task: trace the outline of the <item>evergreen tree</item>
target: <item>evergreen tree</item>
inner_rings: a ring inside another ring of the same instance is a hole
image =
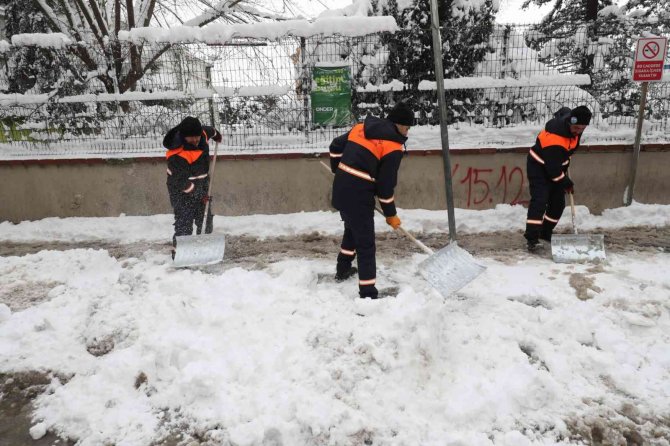
[[[400,8],[396,0],[389,0],[379,8],[381,14],[393,16],[401,29],[397,33],[384,35],[381,42],[388,47],[389,57],[381,83],[387,83],[397,79],[406,84],[408,89],[394,94],[394,101],[405,101],[419,112],[418,124],[435,124],[439,122],[435,91],[419,91],[418,86],[421,80],[435,80],[431,29],[430,0],[415,0],[405,8]],[[445,79],[472,76],[477,65],[490,50],[489,38],[493,30],[495,11],[491,0],[486,0],[480,3],[466,3],[453,0],[439,0],[439,21],[441,28],[443,64]],[[464,90],[459,92],[450,91],[447,95],[448,100],[463,101],[472,94]]]
[[[527,42],[531,48],[540,51],[541,61],[564,71],[591,75],[592,84],[583,88],[596,99],[603,117],[634,114],[634,107],[639,101],[639,88],[631,79],[633,55],[635,40],[645,33],[660,35],[667,34],[670,26],[670,0],[629,0],[620,9],[610,0],[589,0],[585,3],[581,0],[565,0],[556,3],[552,11],[527,34]],[[545,0],[528,0],[525,4],[544,4]]]

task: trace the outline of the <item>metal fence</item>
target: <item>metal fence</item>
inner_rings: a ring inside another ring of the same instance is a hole
[[[42,94],[0,95],[0,155],[35,156],[67,154],[126,156],[160,153],[163,135],[186,115],[192,115],[223,130],[225,150],[247,153],[263,151],[323,151],[333,137],[343,132],[342,128],[322,127],[314,124],[311,109],[312,70],[316,63],[341,63],[350,66],[352,74],[352,101],[354,118],[361,119],[369,113],[380,115],[397,100],[411,98],[417,105],[418,125],[438,124],[436,91],[417,80],[432,81],[429,74],[396,78],[389,75],[389,54],[397,54],[408,36],[400,32],[395,35],[377,34],[354,38],[341,37],[283,38],[276,40],[242,39],[223,45],[175,44],[161,54],[131,92],[116,94],[93,88],[82,95],[63,94],[46,97]],[[559,107],[586,104],[596,111],[593,123],[597,125],[634,127],[636,109],[615,97],[606,103],[594,85],[569,85],[573,80],[561,81],[557,76],[575,74],[575,68],[563,63],[554,66],[540,62],[542,55],[528,47],[531,35],[529,26],[498,25],[487,41],[485,57],[468,79],[452,78],[447,93],[450,121],[461,126],[506,127],[543,124]],[[670,91],[666,83],[651,86],[648,113],[651,128],[666,132],[670,115]],[[142,57],[151,60],[159,49],[146,46]],[[629,99],[637,94],[634,86],[618,94]],[[6,70],[10,53],[4,53]],[[0,76],[0,87],[8,81]],[[130,69],[124,60],[124,70]]]

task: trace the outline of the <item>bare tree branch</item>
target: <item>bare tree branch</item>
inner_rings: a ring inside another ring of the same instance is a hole
[[[80,11],[84,17],[90,29],[101,47],[104,48],[104,42],[103,37],[97,27],[91,15],[86,6],[83,2],[83,0],[74,0]]]
[[[139,78],[138,76],[142,72],[141,63],[141,55],[136,45],[131,42],[130,45],[130,55],[131,68],[125,79],[121,80],[121,83],[128,88],[133,88],[136,82]],[[135,27],[134,9],[133,0],[126,0],[126,10],[128,21],[128,28],[131,29]]]
[[[98,25],[101,35],[105,36],[109,36],[109,32],[98,7],[96,0],[89,0],[89,3],[91,6],[92,11]]]

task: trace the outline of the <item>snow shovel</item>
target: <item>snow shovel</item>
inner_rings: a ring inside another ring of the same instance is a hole
[[[202,234],[194,235],[180,236],[176,237],[176,249],[173,266],[178,267],[200,266],[203,265],[215,264],[223,260],[225,249],[225,236],[222,234]],[[217,158],[218,142],[215,142],[214,157],[210,167],[209,178],[210,180],[207,194],[208,198],[211,194],[214,170]],[[205,206],[204,215],[204,225],[206,225],[210,204],[210,200],[208,200]]]
[[[400,225],[397,230],[430,256],[419,264],[419,272],[426,281],[446,298],[472,281],[484,271],[486,267],[477,263],[471,254],[459,247],[456,242],[452,241],[445,247],[435,252],[413,236]],[[330,173],[331,169],[322,160],[321,163]],[[378,206],[374,209],[383,216],[383,212]]]
[[[573,194],[569,194],[570,205],[571,209],[573,234],[562,235],[558,234],[553,236],[551,245],[553,260],[558,263],[566,263],[586,261],[603,261],[606,257],[604,243],[604,235],[600,234],[588,235],[578,234],[575,222],[575,210]]]
[[[397,228],[402,234],[413,242],[430,256],[419,264],[419,272],[426,281],[446,298],[472,281],[484,271],[486,267],[476,262],[472,255],[462,248],[454,241],[450,242],[447,246],[435,252],[413,236],[401,226]],[[380,209],[376,208],[380,213]]]

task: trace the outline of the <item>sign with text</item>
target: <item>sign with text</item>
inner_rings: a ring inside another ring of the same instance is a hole
[[[351,79],[349,66],[331,67],[322,67],[316,66],[313,70],[313,86],[311,96],[313,119],[314,124],[337,127],[342,126],[348,126],[352,124],[351,100]]]
[[[633,80],[639,82],[660,81],[663,76],[663,71],[667,47],[667,38],[661,37],[657,38],[640,38],[637,43],[635,55],[633,74]]]

